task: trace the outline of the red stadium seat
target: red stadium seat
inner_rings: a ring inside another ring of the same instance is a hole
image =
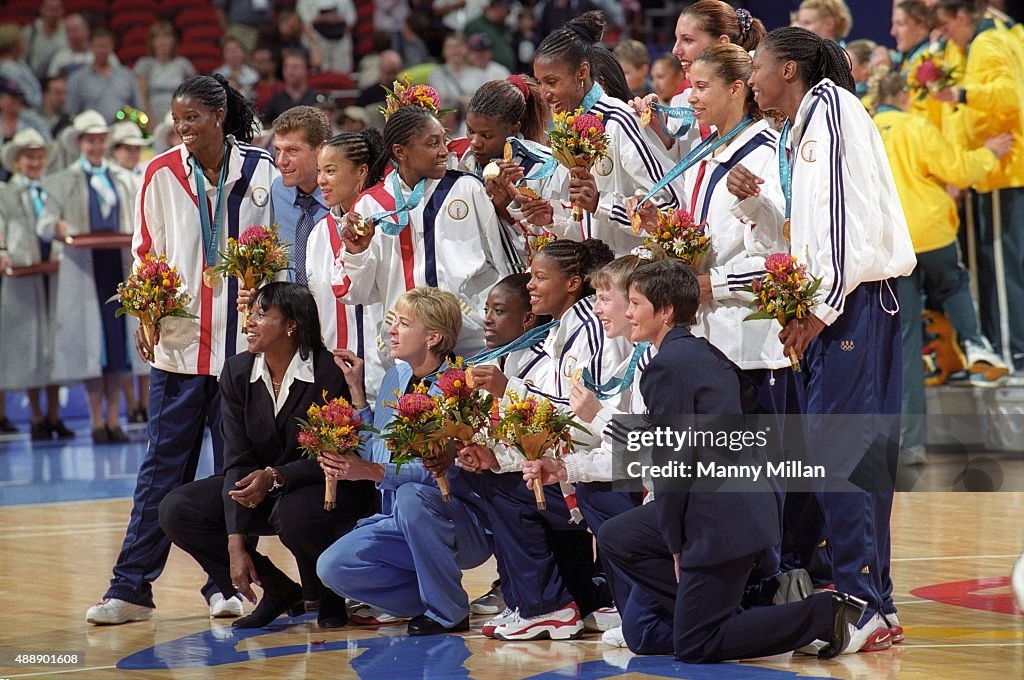
[[[92,13],[105,15],[109,13],[109,5],[107,0],[64,0],[64,9],[65,13]],[[36,8],[38,12],[38,3],[36,3]]]
[[[126,66],[131,68],[136,60],[142,57],[147,56],[148,50],[145,43],[130,43],[117,50],[118,59]]]
[[[182,32],[181,43],[204,42],[219,45],[223,32],[219,25],[214,24],[210,25],[196,25],[188,27]]]
[[[160,13],[166,18],[173,18],[183,10],[191,8],[207,8],[211,6],[210,0],[162,0],[160,3]]]
[[[309,77],[308,81],[311,88],[319,91],[346,90],[356,89],[356,83],[348,74],[340,72],[324,72]]]
[[[109,23],[109,27],[115,34],[123,32],[133,27],[144,27],[147,29],[158,20],[157,16],[151,12],[141,11],[133,11],[114,14]]]
[[[174,23],[179,29],[183,31],[192,26],[202,26],[217,25],[217,15],[210,5],[199,7],[192,7],[183,9],[177,13],[174,19]]]
[[[111,0],[110,7],[110,13],[112,16],[123,13],[130,12],[150,12],[159,17],[163,13],[162,5],[155,0]]]

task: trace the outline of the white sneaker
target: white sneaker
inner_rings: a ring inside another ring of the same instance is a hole
[[[364,604],[349,614],[349,619],[351,623],[358,625],[370,626],[391,624],[406,621],[406,619],[388,614],[368,604]]]
[[[884,617],[877,613],[865,623],[854,631],[849,643],[842,653],[847,654],[862,652],[870,652],[886,650],[892,648],[892,633]]]
[[[995,353],[987,339],[982,337],[979,342],[967,341],[963,342],[965,351],[970,385],[980,387],[992,387],[1000,385],[1003,379],[1009,373],[1009,369],[1001,357]]]
[[[238,593],[230,598],[224,598],[221,592],[216,592],[211,597],[209,602],[211,618],[231,618],[240,617],[244,615],[243,601]]]
[[[506,607],[503,612],[484,623],[480,631],[485,637],[494,638],[495,629],[499,626],[514,620],[518,615],[518,610],[513,610],[510,608]]]
[[[1024,614],[1024,552],[1018,559],[1012,572],[1011,581],[1012,588],[1016,601],[1017,609]]]
[[[151,619],[154,609],[138,605],[117,598],[109,598],[101,601],[88,609],[86,619],[90,623],[100,625],[116,625],[131,622],[147,620]]]
[[[533,617],[524,618],[517,613],[512,620],[497,626],[494,632],[494,637],[501,640],[531,640],[541,638],[547,638],[555,640],[577,639],[583,632],[583,625],[577,605],[572,601],[567,606],[552,612]]]
[[[582,618],[585,630],[593,632],[602,632],[610,630],[617,627],[621,627],[622,623],[618,610],[614,607],[603,607],[595,610]]]
[[[601,637],[601,642],[614,647],[625,648],[628,647],[624,638],[621,625],[605,631]]]
[[[480,597],[472,601],[470,605],[470,612],[473,614],[490,615],[498,615],[505,607],[505,603],[499,582],[494,582],[490,590]]]

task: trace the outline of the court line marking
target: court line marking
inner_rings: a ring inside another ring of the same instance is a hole
[[[45,671],[10,675],[4,675],[5,678],[13,678],[56,675],[61,674],[68,674],[96,670],[101,670],[116,669],[117,665],[110,665],[108,666],[79,668],[62,670]]]
[[[964,643],[960,644],[952,643],[916,644],[901,643],[898,647],[905,648],[938,648],[961,647],[1024,647],[1024,642],[1008,642],[1004,643]]]
[[[931,561],[934,560],[954,560],[977,559],[1018,558],[1021,553],[993,555],[971,555],[949,556],[915,557],[891,558],[891,562]]]
[[[0,534],[0,540],[5,539],[17,539],[38,538],[68,536],[105,533],[125,530],[124,525],[118,525],[105,528],[98,528],[46,531],[31,533],[9,534]]]

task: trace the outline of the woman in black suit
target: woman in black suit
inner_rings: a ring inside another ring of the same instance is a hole
[[[317,461],[302,457],[297,442],[298,418],[304,418],[312,402],[351,396],[338,360],[323,345],[315,301],[306,287],[277,281],[260,289],[254,298],[246,328],[248,351],[228,359],[220,379],[225,474],[186,484],[168,495],[160,505],[160,524],[170,540],[198,560],[225,597],[243,596],[256,603],[252,583],[262,586],[263,597],[251,615],[234,620],[234,627],[251,628],[265,626],[287,610],[294,616],[305,610],[303,604],[319,600],[318,624],[322,627],[340,627],[347,623],[345,601],[323,586],[315,571],[318,555],[374,509],[376,494],[372,483],[340,481],[335,510],[324,511],[324,475]],[[255,549],[255,541],[247,541],[247,536],[274,535],[294,554],[302,583],[300,587]]]
[[[786,653],[822,640],[819,657],[832,658],[845,650],[866,603],[841,593],[819,593],[799,602],[744,610],[739,607],[751,572],[765,550],[779,542],[778,506],[770,485],[723,493],[697,480],[688,488],[656,477],[654,501],[607,520],[598,533],[598,543],[616,578],[626,578],[637,586],[622,609],[623,637],[632,652],[654,654],[671,653],[687,663],[705,663]],[[678,261],[668,260],[639,267],[630,277],[628,314],[633,342],[651,342],[659,350],[644,371],[640,384],[650,426],[681,428],[686,416],[743,414],[739,369],[705,339],[690,334],[699,302],[699,285],[691,269]],[[671,448],[652,451],[655,466],[690,457]],[[685,423],[704,428],[707,420]]]

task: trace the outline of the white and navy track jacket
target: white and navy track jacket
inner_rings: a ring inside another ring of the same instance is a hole
[[[205,287],[201,276],[205,267],[204,250],[194,174],[185,145],[179,145],[156,157],[148,164],[136,204],[136,220],[132,249],[136,263],[145,254],[166,255],[170,265],[176,268],[192,300],[186,309],[198,318],[167,317],[161,321],[159,342],[155,348],[153,366],[173,373],[219,376],[225,360],[246,347],[240,315],[236,308],[238,281],[234,277],[219,280],[214,288]],[[273,225],[274,218],[270,196],[271,184],[279,174],[270,155],[262,148],[230,139],[230,150],[227,156],[228,172],[224,189],[222,228],[219,235],[218,253],[225,249],[229,237],[237,238],[249,225]],[[206,182],[206,200],[212,214],[217,192],[216,183]]]
[[[364,379],[368,402],[375,403],[377,389],[385,372],[384,363],[376,342],[375,329],[379,327],[383,313],[381,304],[361,305],[347,305],[339,302],[331,283],[335,261],[342,250],[341,226],[333,214],[328,213],[314,228],[309,237],[306,250],[306,271],[309,289],[313,295],[317,305],[323,340],[328,349],[347,348],[365,360]]]
[[[811,311],[828,326],[843,313],[846,296],[862,283],[909,275],[916,265],[912,242],[883,143],[876,126],[857,97],[826,78],[811,88],[802,100],[789,135],[787,152],[792,160],[791,254],[807,265],[810,276],[823,279],[818,291],[821,301]],[[766,201],[746,215],[761,229],[781,230],[784,214]]]
[[[417,207],[408,212],[409,224],[398,236],[389,236],[378,228],[367,250],[356,255],[343,249],[335,262],[332,284],[339,300],[348,305],[381,303],[385,312],[374,334],[380,348],[384,348],[387,329],[393,320],[394,304],[403,293],[417,286],[433,286],[452,293],[458,298],[463,311],[463,328],[456,351],[463,356],[470,356],[484,348],[482,316],[488,290],[503,277],[516,271],[519,265],[516,249],[500,226],[493,206],[480,180],[469,174],[449,169],[441,180],[428,179],[423,199]],[[352,211],[364,217],[394,210],[396,205],[390,174],[385,180],[364,192],[352,207]],[[401,189],[406,200],[412,190],[402,182]],[[395,223],[395,216],[384,220]]]

